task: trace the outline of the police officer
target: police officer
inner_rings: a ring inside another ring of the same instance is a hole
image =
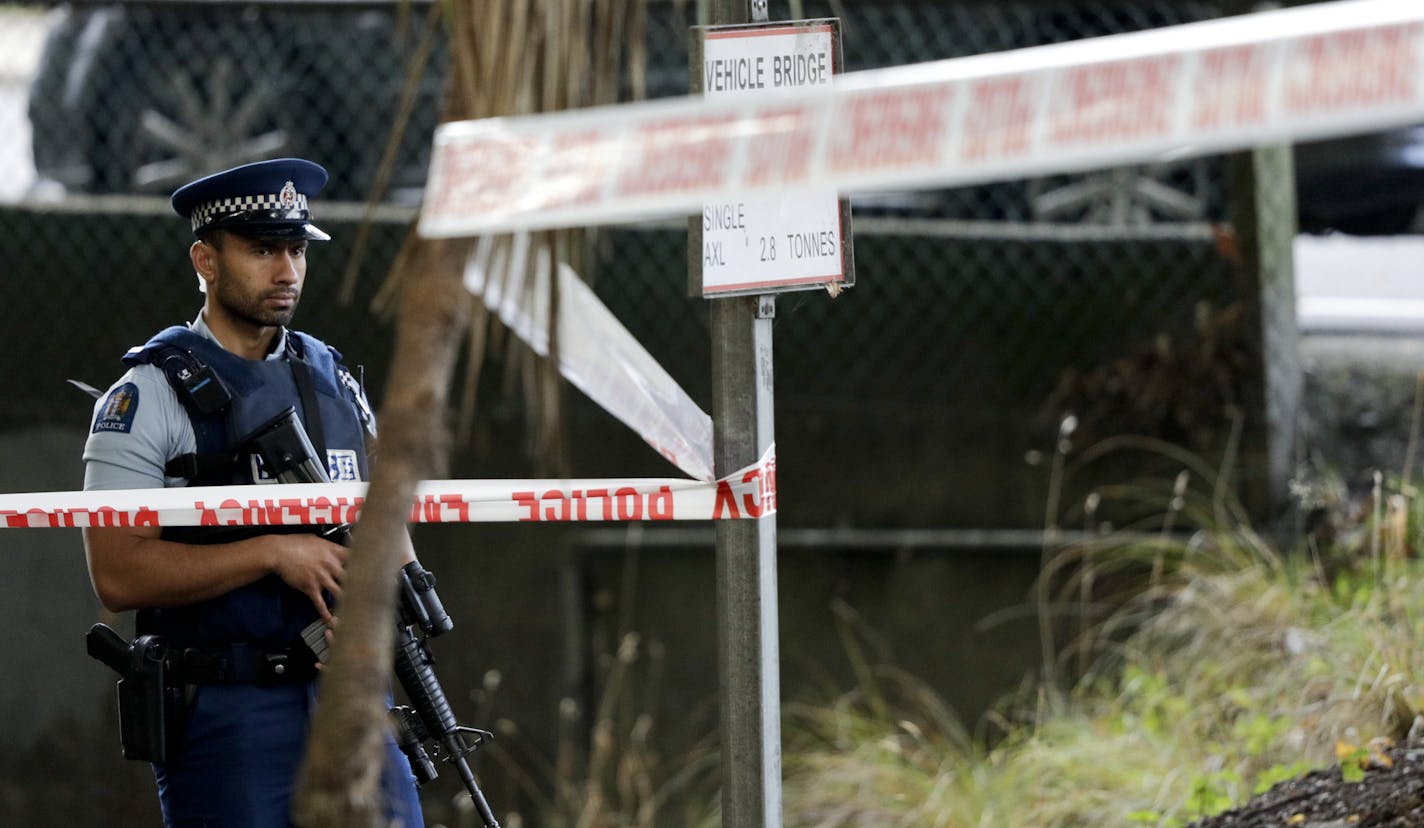
[[[326,184],[323,167],[302,159],[279,159],[240,166],[189,183],[172,194],[172,208],[190,221],[196,239],[188,252],[205,298],[200,314],[188,325],[168,328],[122,357],[129,370],[99,399],[84,452],[86,490],[271,483],[256,457],[242,452],[241,438],[291,406],[334,481],[367,479],[366,436],[374,436],[374,423],[362,387],[340,362],[340,354],[317,339],[289,329],[306,277],[308,243],[331,238],[312,223],[307,201]],[[159,636],[174,656],[167,681],[187,703],[163,760],[153,765],[166,826],[286,827],[315,692],[315,659],[301,643],[300,632],[318,618],[331,622],[331,602],[339,596],[347,549],[311,529],[135,528],[86,528],[84,537],[91,581],[103,605],[111,611],[137,610],[137,632]],[[389,738],[381,789],[393,824],[421,827],[423,821],[409,765]]]

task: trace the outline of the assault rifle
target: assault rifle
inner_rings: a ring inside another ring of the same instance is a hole
[[[393,706],[391,714],[398,745],[410,764],[414,776],[420,786],[438,777],[438,771],[423,743],[433,740],[435,755],[455,767],[486,828],[499,828],[499,824],[478,785],[465,757],[493,739],[493,733],[459,725],[433,668],[434,660],[425,642],[454,628],[434,588],[435,577],[415,560],[401,567],[398,580],[398,609],[394,673],[412,706]],[[267,474],[284,483],[330,482],[324,463],[320,460],[292,406],[254,431],[242,442],[260,457]],[[320,662],[326,661],[326,625],[318,620],[304,629],[301,636]],[[344,544],[349,540],[349,526],[340,526],[326,534]]]

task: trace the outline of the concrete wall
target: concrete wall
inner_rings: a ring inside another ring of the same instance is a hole
[[[582,747],[619,636],[633,630],[643,639],[642,657],[632,668],[619,703],[653,715],[655,743],[670,757],[704,742],[716,729],[715,582],[711,534],[707,526],[691,526],[692,540],[670,544],[626,526],[624,543],[609,543],[607,530],[594,539],[552,526],[428,526],[414,533],[423,560],[438,576],[441,595],[458,626],[451,634],[431,642],[439,674],[461,721],[486,728],[508,719],[519,733],[501,735],[502,745],[518,755],[553,753],[561,737]],[[967,555],[926,550],[874,548],[831,550],[790,546],[780,552],[783,682],[786,699],[822,698],[852,686],[850,664],[831,604],[840,600],[863,616],[856,637],[874,663],[894,663],[921,677],[970,722],[1037,663],[1036,632],[1029,600],[1038,556],[1008,551]],[[0,729],[6,749],[0,760],[0,813],[8,824],[152,825],[156,821],[152,780],[145,765],[120,759],[114,713],[113,674],[84,653],[82,635],[97,620],[131,630],[130,613],[115,619],[100,608],[90,589],[78,530],[27,530],[0,532],[0,619],[7,634],[0,644]],[[82,429],[39,427],[0,433],[0,485],[7,491],[68,490],[81,486]],[[432,817],[452,817],[449,803],[461,790],[448,770],[423,796]],[[514,786],[486,760],[480,768],[487,794],[497,803],[515,802]],[[572,726],[561,722],[560,702],[572,697],[584,718]],[[502,682],[492,695],[482,691],[488,670],[498,670]],[[1005,620],[982,628],[980,623],[1001,613]]]

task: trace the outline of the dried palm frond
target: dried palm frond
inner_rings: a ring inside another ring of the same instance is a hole
[[[380,819],[378,788],[387,720],[385,704],[389,658],[394,646],[394,595],[390,579],[405,548],[405,522],[417,482],[443,472],[449,451],[445,413],[459,343],[471,330],[466,413],[474,409],[473,391],[488,343],[499,332],[483,302],[465,292],[462,275],[476,245],[473,239],[424,240],[411,231],[381,293],[382,302],[399,302],[395,353],[382,408],[382,456],[371,483],[343,585],[341,634],[335,638],[315,714],[294,817],[303,826],[376,826]],[[444,20],[449,41],[449,77],[442,121],[558,110],[600,102],[595,96],[614,94],[617,81],[592,79],[617,69],[625,42],[640,40],[638,0],[515,0],[499,3],[445,0],[430,11]],[[548,231],[530,235],[527,248],[506,235],[480,247],[503,266],[486,269],[487,279],[498,281],[503,296],[549,287],[550,320],[557,320],[556,279],[548,278],[561,261],[581,270],[587,238],[579,231]],[[515,362],[525,390],[528,410],[535,419],[536,473],[559,474],[565,461],[556,342],[551,340],[547,362],[524,350]]]

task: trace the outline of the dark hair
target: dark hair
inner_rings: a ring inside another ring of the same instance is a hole
[[[205,228],[194,234],[198,240],[210,245],[216,249],[221,250],[225,236],[225,231],[218,228]]]

